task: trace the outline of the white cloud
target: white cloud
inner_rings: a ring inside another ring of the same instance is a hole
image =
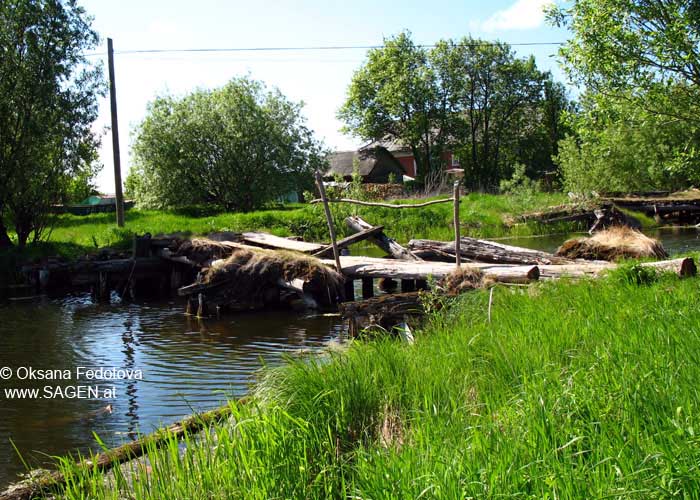
[[[517,30],[527,30],[539,28],[544,23],[545,17],[543,9],[546,5],[553,3],[552,0],[516,0],[516,2],[506,9],[497,12],[480,24],[481,29],[486,32]]]

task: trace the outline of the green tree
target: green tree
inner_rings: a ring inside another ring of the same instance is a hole
[[[598,186],[608,190],[628,190],[682,187],[698,180],[697,164],[700,141],[700,3],[684,0],[577,0],[567,6],[553,6],[549,12],[550,23],[570,28],[573,35],[560,52],[570,79],[586,88],[586,109],[575,127],[578,137],[567,140],[559,156],[565,182],[570,189],[587,189]],[[579,174],[590,168],[595,169],[597,179],[585,179]]]
[[[8,225],[15,230],[18,246],[24,246],[30,237],[36,242],[50,221],[49,210],[52,204],[63,201],[78,178],[89,178],[96,170],[98,138],[90,128],[97,115],[97,97],[103,90],[101,68],[90,65],[83,54],[98,44],[98,36],[90,27],[90,19],[74,0],[4,0],[0,5],[0,248],[12,245]]]
[[[412,149],[420,177],[443,167],[443,153],[448,149],[457,151],[461,164],[468,171],[467,182],[474,187],[495,188],[501,178],[510,176],[514,163],[526,163],[529,173],[538,174],[549,169],[556,142],[563,136],[557,123],[551,124],[552,106],[560,110],[568,106],[566,95],[548,74],[538,70],[533,58],[518,59],[507,44],[486,42],[468,37],[458,41],[443,40],[430,50],[413,44],[409,33],[403,33],[386,41],[383,47],[369,51],[367,62],[355,73],[339,116],[346,123],[345,130],[365,140],[397,140]]]
[[[156,98],[149,106],[147,116],[137,129],[134,147],[134,165],[127,181],[127,189],[142,206],[167,207],[212,203],[228,210],[253,210],[291,191],[301,192],[313,186],[313,171],[323,166],[325,158],[323,149],[306,125],[301,113],[302,104],[294,103],[285,98],[278,90],[268,91],[262,83],[246,78],[236,78],[218,90],[198,90],[182,98],[166,96]]]

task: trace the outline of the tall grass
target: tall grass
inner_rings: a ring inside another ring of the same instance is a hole
[[[109,485],[96,473],[72,475],[67,498],[225,498],[608,498],[700,498],[700,396],[700,317],[696,311],[700,280],[665,277],[640,286],[620,275],[597,281],[542,283],[526,289],[495,288],[490,323],[487,316],[488,292],[468,293],[418,333],[415,346],[388,340],[352,344],[345,350],[303,360],[291,360],[283,367],[265,370],[249,405],[233,404],[233,420],[215,427],[180,448],[174,440],[161,449],[150,449],[146,465],[136,465],[133,477],[119,473]]]

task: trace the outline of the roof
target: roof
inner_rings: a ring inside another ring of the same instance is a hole
[[[326,174],[330,176],[335,175],[340,175],[344,177],[348,177],[353,176],[355,160],[357,160],[359,174],[364,177],[369,175],[376,165],[378,161],[375,154],[371,151],[342,151],[333,153],[329,157],[330,167]]]

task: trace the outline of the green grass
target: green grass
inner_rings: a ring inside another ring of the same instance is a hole
[[[128,247],[134,234],[150,233],[154,235],[161,234],[182,233],[186,235],[199,235],[217,231],[267,231],[280,236],[298,235],[309,241],[328,241],[328,231],[322,206],[297,204],[280,209],[266,210],[247,213],[216,213],[202,214],[196,211],[159,211],[131,210],[126,213],[126,225],[122,230],[115,227],[113,214],[98,214],[87,216],[64,215],[57,218],[55,226],[47,242],[37,245],[36,254],[55,252],[67,256],[105,246]],[[527,198],[480,194],[471,194],[463,198],[460,214],[464,235],[482,237],[517,236],[561,231],[572,227],[538,227],[534,225],[520,225],[508,228],[502,217],[562,203],[565,198],[560,194],[540,194]],[[332,210],[339,237],[350,234],[342,220],[349,215],[357,214],[374,224],[383,224],[388,234],[400,241],[407,241],[412,238],[451,239],[453,235],[452,220],[452,205],[448,204],[405,210],[332,204]]]
[[[99,474],[81,473],[71,476],[66,498],[330,498],[696,498],[700,497],[700,394],[700,317],[696,311],[700,280],[665,276],[636,285],[627,266],[610,278],[574,283],[564,281],[541,283],[526,289],[498,287],[494,290],[491,323],[487,318],[489,297],[486,290],[467,294],[417,333],[417,343],[411,346],[390,340],[351,344],[345,351],[293,361],[282,367],[265,371],[248,405],[232,404],[234,419],[188,441],[183,452],[174,440],[147,455],[152,472],[139,465],[130,480],[117,473],[116,488],[105,486]],[[70,461],[63,461],[63,470],[71,471]]]

